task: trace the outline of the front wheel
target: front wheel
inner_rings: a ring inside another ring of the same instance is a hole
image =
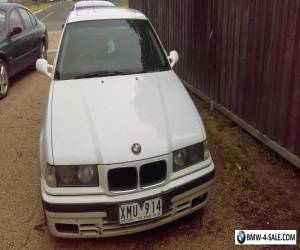
[[[47,51],[45,42],[42,41],[40,45],[40,58],[47,59]]]
[[[9,80],[8,75],[6,63],[2,60],[0,58],[0,99],[2,99],[7,96],[9,84]]]

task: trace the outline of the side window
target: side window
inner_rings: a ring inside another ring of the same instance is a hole
[[[4,30],[5,28],[6,13],[5,11],[1,10],[0,11],[0,32]]]
[[[13,31],[14,28],[18,27],[22,28],[22,30],[24,29],[22,21],[20,16],[16,10],[13,10],[10,15],[10,32]]]
[[[37,22],[35,17],[31,12],[27,11],[28,15],[29,14],[31,21],[33,25],[33,26],[37,25]]]
[[[27,29],[33,26],[29,15],[27,11],[24,9],[20,8],[18,9],[20,13],[25,25],[25,29]]]

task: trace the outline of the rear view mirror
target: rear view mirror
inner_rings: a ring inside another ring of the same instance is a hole
[[[14,27],[10,34],[10,36],[13,36],[21,33],[22,32],[22,28],[20,27]]]
[[[53,66],[48,64],[48,61],[45,59],[41,58],[36,61],[36,71],[41,73],[49,77],[50,78],[51,78]]]
[[[173,50],[172,52],[171,50],[169,57],[168,57],[170,64],[171,67],[173,68],[175,66],[179,59],[179,56],[177,51]]]

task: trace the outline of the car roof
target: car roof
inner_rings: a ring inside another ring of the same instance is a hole
[[[0,5],[0,9],[6,11],[7,11],[16,7],[23,7],[23,8],[25,7],[19,4],[13,3],[1,3]]]
[[[94,7],[110,7],[114,6],[114,4],[108,1],[97,1],[91,0],[93,1],[80,1],[75,4],[75,9],[81,8]]]
[[[87,9],[85,8],[77,10],[73,10],[70,14],[67,23],[79,22],[93,20],[99,20],[120,19],[140,19],[147,20],[146,16],[140,12],[136,10],[130,9],[121,8],[113,7],[107,7],[103,8],[93,8]]]

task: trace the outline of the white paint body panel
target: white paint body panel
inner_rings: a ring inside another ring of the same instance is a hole
[[[111,164],[141,160],[167,154],[173,151],[202,141],[206,139],[205,131],[201,120],[187,92],[174,72],[172,70],[165,72],[151,73],[136,75],[116,76],[100,78],[60,81],[53,82],[52,119],[52,138],[54,165],[86,164]],[[131,151],[132,143],[140,143],[143,151],[138,155],[134,155]]]

